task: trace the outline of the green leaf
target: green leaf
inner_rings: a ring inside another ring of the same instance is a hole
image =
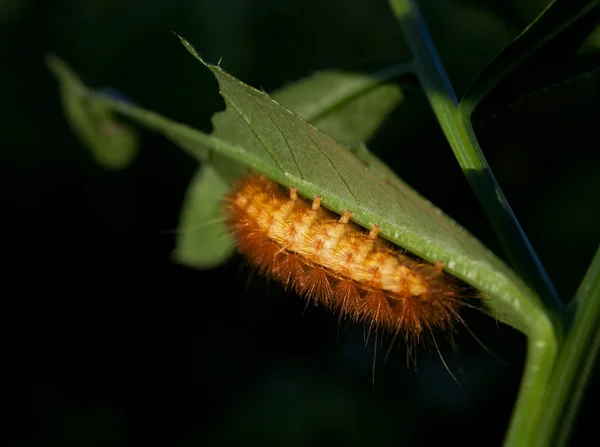
[[[596,54],[600,49],[600,25],[597,25],[594,30],[588,37],[579,50],[580,54]]]
[[[409,64],[397,64],[368,74],[333,71],[321,72],[284,87],[273,93],[273,97],[306,119],[335,137],[358,147],[360,143],[369,139],[385,119],[403,98],[402,88],[397,84],[387,82],[411,69]],[[219,188],[205,188],[201,194],[196,194],[196,188],[191,186],[184,200],[184,212],[181,216],[180,229],[176,238],[176,252],[183,255],[178,257],[179,261],[196,268],[212,268],[218,263],[207,263],[204,258],[208,253],[212,259],[224,262],[233,251],[232,239],[229,246],[223,238],[219,246],[223,253],[218,253],[213,245],[214,231],[185,230],[181,227],[193,226],[191,220],[204,207],[212,208],[212,204],[221,200],[227,189]],[[198,150],[205,151],[206,160],[197,173],[196,178],[200,176],[206,164],[210,163],[212,176],[219,176],[224,184],[229,184],[243,172],[243,165],[235,163],[219,154],[210,154],[208,148],[199,147]],[[215,122],[213,135],[226,138],[230,133],[229,128],[219,121]],[[175,143],[188,150],[196,143],[180,138],[171,138]],[[203,247],[210,244],[213,249],[207,252]],[[219,217],[215,214],[212,218],[213,222]]]
[[[538,325],[547,327],[548,321],[534,294],[499,259],[450,219],[408,187],[379,161],[377,170],[369,169],[361,160],[337,142],[312,126],[265,94],[246,85],[224,72],[221,67],[207,64],[187,41],[181,38],[186,48],[209,68],[217,78],[228,109],[215,115],[214,123],[229,131],[214,148],[262,172],[283,185],[297,187],[298,191],[308,197],[322,196],[324,205],[341,214],[346,208],[353,212],[355,221],[367,228],[377,223],[381,228],[381,234],[401,246],[431,262],[444,261],[449,272],[490,294],[489,305],[501,319],[525,332]]]
[[[209,148],[191,139],[171,135],[171,140],[192,155],[199,155],[202,162],[196,171],[186,191],[179,217],[179,222],[175,240],[175,247],[174,256],[175,260],[189,267],[200,269],[211,269],[223,264],[234,252],[234,241],[229,235],[225,226],[222,212],[223,198],[230,190],[231,183],[244,172],[244,166],[217,153],[213,153]]]
[[[462,98],[459,109],[462,116],[468,120],[476,106],[495,88],[516,70],[525,65],[529,67],[526,71],[531,71],[531,67],[536,61],[533,56],[538,56],[543,51],[543,57],[555,63],[559,56],[570,47],[578,47],[596,29],[597,17],[590,17],[589,23],[582,23],[586,18],[600,6],[600,0],[554,0],[536,17],[534,21],[481,72],[472,83]],[[554,43],[553,48],[548,48]],[[517,82],[513,79],[512,83]]]
[[[85,87],[73,73],[61,70],[59,61],[51,56],[48,60],[50,67],[61,81],[60,86],[62,103],[66,117],[73,131],[99,164],[108,169],[123,169],[130,165],[135,158],[139,148],[139,140],[137,134],[132,128],[117,121],[108,108],[95,101],[90,101],[82,94]]]
[[[412,65],[404,63],[387,67],[371,73],[357,73],[331,70],[317,73],[296,83],[288,85],[272,94],[272,98],[321,130],[341,142],[351,147],[356,147],[370,139],[382,123],[405,97],[399,84],[387,82],[397,77],[412,71]]]
[[[201,269],[208,269],[213,268],[223,263],[230,257],[234,250],[233,240],[227,229],[222,217],[223,196],[229,192],[229,185],[215,170],[211,164],[205,162],[195,174],[189,185],[181,211],[175,249],[173,254],[176,261],[185,265]]]
[[[254,170],[261,172],[282,185],[296,187],[299,193],[309,198],[319,195],[323,197],[322,203],[331,210],[340,213],[347,209],[353,212],[353,220],[367,228],[378,223],[384,237],[431,262],[443,261],[448,272],[464,280],[485,293],[488,305],[499,319],[526,333],[553,332],[548,319],[535,295],[508,267],[462,228],[397,178],[384,164],[377,160],[363,148],[359,151],[351,151],[263,93],[248,86],[224,72],[220,67],[204,63],[216,76],[227,107],[226,111],[216,114],[214,121],[231,130],[231,134],[220,139],[162,117],[157,114],[89,90],[83,92],[86,97],[165,135],[196,142],[188,150],[201,161],[204,154],[195,146],[205,146]],[[187,41],[181,39],[190,51],[194,51]]]
[[[206,157],[205,146],[286,186],[295,186],[299,193],[309,198],[320,195],[324,206],[338,213],[351,209],[355,221],[368,229],[374,224],[380,225],[382,236],[413,253],[431,262],[441,261],[445,263],[445,270],[472,285],[483,293],[488,307],[498,319],[527,334],[529,344],[527,366],[524,377],[518,416],[519,426],[526,426],[528,418],[540,410],[534,405],[541,401],[550,370],[556,356],[557,341],[553,326],[538,298],[519,277],[472,236],[405,184],[363,146],[351,151],[263,93],[248,86],[224,72],[221,68],[201,61],[215,74],[227,106],[226,110],[215,115],[215,125],[231,131],[222,138],[209,135],[163,117],[157,114],[86,89],[82,95],[169,137],[187,142],[185,149],[200,161]],[[62,64],[56,75],[64,79],[69,69]],[[182,39],[187,48],[201,60],[189,43]]]
[[[325,206],[339,213],[347,209],[354,213],[354,220],[366,228],[378,223],[384,237],[431,262],[443,261],[448,271],[487,294],[487,303],[498,319],[528,334],[528,357],[513,427],[524,428],[515,432],[518,439],[528,441],[532,435],[532,429],[527,430],[527,421],[536,419],[541,409],[540,404],[556,358],[557,344],[555,329],[540,299],[513,272],[477,241],[450,219],[408,187],[380,162],[375,162],[364,147],[360,157],[353,156],[339,144],[308,124],[263,93],[253,89],[227,74],[219,67],[205,63],[190,44],[182,38],[185,47],[215,74],[228,108],[214,117],[215,122],[230,123],[234,138],[221,140],[223,152],[251,166],[284,185],[297,187],[298,191],[307,197],[321,196]],[[452,105],[453,118],[457,116],[455,105],[442,100],[440,110]],[[242,148],[230,143],[243,141]]]

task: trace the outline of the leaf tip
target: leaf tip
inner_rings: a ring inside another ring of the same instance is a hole
[[[174,35],[178,38],[183,45],[188,51],[192,55],[206,66],[210,68],[211,64],[207,63],[193,45],[186,39],[180,35],[173,31],[172,31]]]
[[[65,73],[69,71],[65,62],[61,59],[54,53],[47,53],[44,57],[44,61],[49,69],[56,77],[60,77],[60,73]]]
[[[44,60],[47,66],[51,68],[57,65],[61,62],[59,58],[54,53],[50,52],[44,55]]]

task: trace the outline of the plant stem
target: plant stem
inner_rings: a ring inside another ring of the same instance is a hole
[[[528,335],[527,358],[516,403],[512,413],[510,424],[503,443],[504,447],[530,447],[534,441],[543,407],[542,403],[546,395],[547,385],[550,380],[557,355],[558,347],[553,327],[549,324],[545,326],[541,325],[535,332]]]
[[[573,301],[575,308],[575,316],[570,330],[562,348],[546,393],[547,397],[544,403],[538,424],[538,431],[533,446],[540,447],[565,445],[569,435],[586,387],[594,367],[600,347],[600,247],[599,247]]]
[[[558,351],[558,344],[555,331],[559,324],[562,304],[540,261],[513,213],[482,152],[470,122],[470,117],[461,115],[457,98],[425,23],[414,0],[390,0],[391,5],[401,25],[415,60],[415,69],[432,108],[449,143],[464,173],[502,244],[512,266],[534,289],[542,299],[557,326],[553,326],[549,320],[536,320],[535,327],[530,327],[528,334],[528,353],[519,393],[505,440],[504,446],[530,446],[534,441],[543,411],[542,404],[546,395],[546,387],[551,378]]]
[[[558,321],[558,315],[562,306],[559,298],[539,259],[511,209],[486,160],[476,138],[469,119],[465,120],[460,113],[458,100],[424,21],[414,0],[389,0],[402,27],[415,61],[415,69],[432,108],[449,143],[461,167],[502,245],[509,259],[511,265],[532,287],[542,299]]]

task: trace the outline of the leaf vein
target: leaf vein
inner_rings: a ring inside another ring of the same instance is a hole
[[[304,180],[304,176],[290,145],[287,139],[282,131],[276,122],[262,106],[257,99],[249,95],[250,97],[255,103],[263,112],[265,115],[273,124],[277,129],[287,146],[293,161],[297,168],[299,173],[302,180]]]
[[[328,161],[336,173],[340,178],[355,201],[359,203],[359,201],[353,192],[349,185],[345,179],[339,171],[331,159],[327,154],[310,135],[305,129],[304,131],[306,135],[317,149]]]
[[[246,124],[253,134],[273,160],[277,166],[281,171],[285,173],[287,171],[264,142],[244,115],[236,106],[235,103],[230,100],[223,91],[222,94],[227,103],[227,104],[231,105],[233,110],[239,115]]]

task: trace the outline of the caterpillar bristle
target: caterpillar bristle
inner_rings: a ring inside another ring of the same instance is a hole
[[[226,209],[227,223],[237,242],[238,249],[261,274],[273,278],[288,290],[293,290],[311,302],[324,306],[353,321],[363,321],[369,329],[382,330],[405,337],[408,345],[413,346],[431,337],[436,330],[452,331],[456,323],[463,323],[458,312],[462,306],[478,307],[471,304],[467,293],[468,287],[443,271],[444,264],[440,262],[432,265],[410,254],[381,237],[379,225],[366,230],[351,221],[352,213],[349,209],[340,216],[322,206],[320,196],[309,200],[299,196],[295,188],[286,189],[260,175],[250,175],[237,182],[227,200]]]

